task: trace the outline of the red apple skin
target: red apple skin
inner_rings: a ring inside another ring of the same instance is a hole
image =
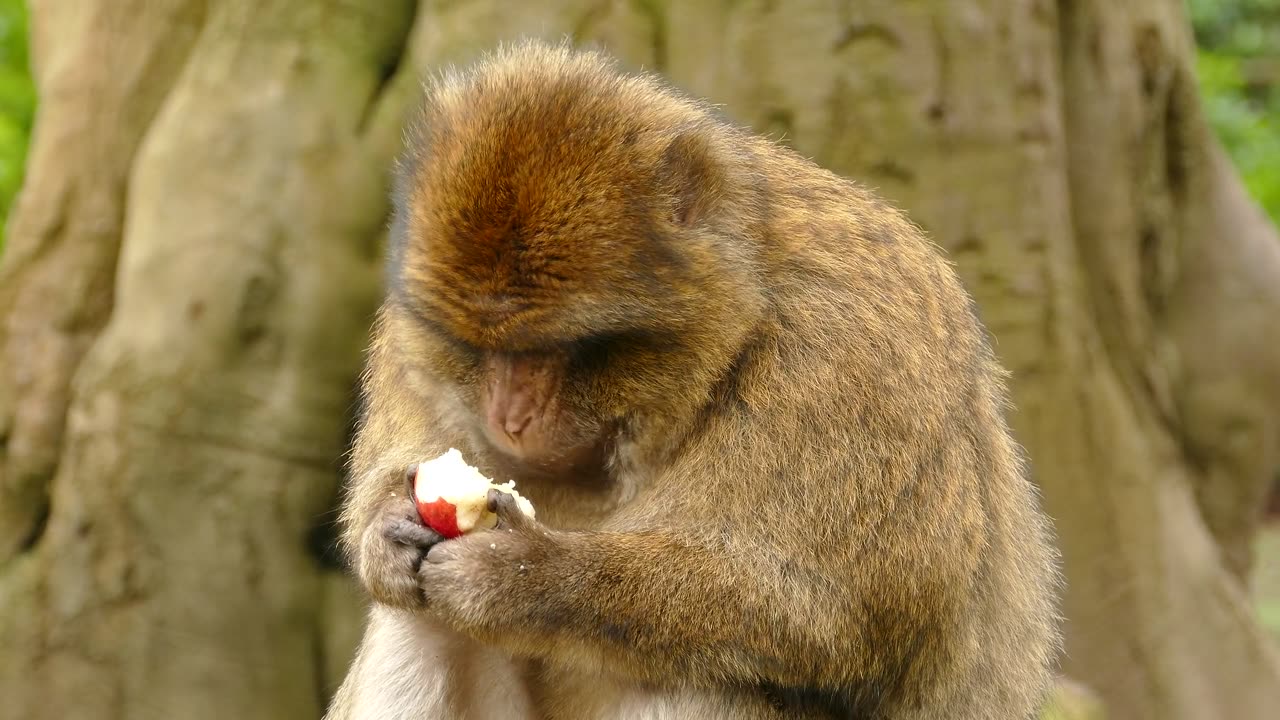
[[[456,506],[441,498],[428,502],[415,498],[419,515],[425,524],[446,539],[453,539],[462,535],[458,527],[457,521]]]

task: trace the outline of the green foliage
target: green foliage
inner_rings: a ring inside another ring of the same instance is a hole
[[[1202,50],[1197,64],[1206,110],[1210,121],[1230,153],[1254,197],[1266,208],[1273,218],[1280,220],[1280,92],[1271,91],[1263,103],[1250,98],[1238,57]]]
[[[3,226],[13,199],[21,184],[28,140],[34,116],[35,93],[29,70],[25,0],[0,0],[0,249],[3,249]]]
[[[1275,55],[1280,48],[1280,0],[1189,0],[1188,7],[1198,42],[1203,47],[1233,55],[1254,56]]]
[[[1276,221],[1280,221],[1280,0],[1190,0],[1188,4],[1200,49],[1197,71],[1208,118],[1231,155],[1250,191]]]

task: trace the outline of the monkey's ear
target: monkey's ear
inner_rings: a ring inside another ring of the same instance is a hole
[[[722,168],[719,164],[705,134],[696,129],[683,131],[671,141],[663,153],[659,176],[662,190],[672,201],[673,220],[678,224],[693,225],[705,219],[713,210],[723,184]]]

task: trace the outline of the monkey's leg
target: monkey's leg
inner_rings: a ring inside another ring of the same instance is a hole
[[[637,683],[628,678],[590,670],[584,671],[570,667],[544,667],[542,676],[547,697],[554,697],[554,702],[545,704],[546,720],[716,720],[827,720],[827,716],[809,713],[802,710],[772,706],[763,694],[725,688],[661,687]]]
[[[532,717],[523,681],[513,663],[497,651],[486,648],[446,630],[427,617],[374,604],[359,651],[326,716],[326,720],[480,720],[485,717],[518,720]]]

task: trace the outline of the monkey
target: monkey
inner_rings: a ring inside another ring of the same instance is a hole
[[[1057,614],[1058,563],[1052,529],[1007,421],[1007,380],[969,295],[946,256],[903,212],[859,184],[733,122],[653,73],[630,71],[605,52],[526,41],[503,47],[463,70],[446,70],[428,86],[395,172],[386,296],[375,320],[362,381],[363,406],[341,518],[343,547],[372,603],[364,640],[327,716],[331,720],[498,718],[553,720],[723,719],[998,720],[1032,718],[1047,692],[1060,644]],[[500,494],[489,496],[500,526],[446,541],[420,523],[405,485],[407,469],[452,447],[498,483],[511,479],[538,511],[530,520]]]

